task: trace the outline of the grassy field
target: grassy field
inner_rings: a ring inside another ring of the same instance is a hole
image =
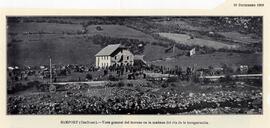
[[[82,26],[78,24],[68,24],[46,23],[29,23],[11,23],[8,32],[13,34],[8,35],[8,65],[47,65],[50,57],[53,59],[53,64],[94,64],[95,59],[94,56],[102,47],[100,45],[92,43],[91,37],[96,34],[118,38],[122,38],[137,39],[145,41],[150,41],[154,40],[151,36],[136,30],[124,26],[118,25],[99,25],[103,29],[100,31],[96,30],[96,25],[91,25],[87,27],[88,32],[85,34],[77,34],[82,30]]]
[[[144,53],[144,59],[147,61],[152,61],[161,59],[171,57],[178,54],[181,54],[185,51],[177,48],[175,48],[175,53],[170,52],[166,53],[165,50],[168,48],[157,45],[149,44],[145,46],[145,49],[143,55]]]
[[[192,21],[186,21],[183,19],[173,19],[175,20],[165,21],[159,21],[155,22],[156,24],[169,27],[172,27],[185,30],[191,30],[200,31],[202,30],[207,31],[211,31],[211,28],[210,27],[206,27],[201,25],[197,25],[193,23],[190,22]]]
[[[197,38],[191,39],[191,37],[190,36],[185,34],[169,33],[157,33],[162,37],[164,37],[171,40],[176,41],[174,42],[178,43],[191,46],[204,46],[211,47],[217,49],[222,49],[220,48],[229,49],[237,49],[239,46],[235,44],[236,45],[231,45],[216,41],[201,39],[202,38]]]
[[[89,64],[94,63],[94,56],[101,48],[102,47],[91,42],[91,40],[87,40],[83,38],[77,37],[70,37],[43,35],[39,40],[35,41],[27,41],[18,43],[14,43],[8,47],[8,64],[13,65],[48,65],[49,63],[49,58],[51,57],[53,61],[54,64]]]
[[[254,34],[242,34],[238,32],[234,31],[230,32],[219,32],[217,33],[225,37],[226,38],[230,39],[236,42],[240,42],[246,44],[255,43],[259,43],[263,40],[262,39],[258,39],[257,36],[256,38]]]
[[[163,21],[156,21],[152,23],[154,23],[163,27],[164,27],[177,30],[177,32],[184,33],[194,34],[201,37],[208,38],[207,35],[208,32],[213,32],[217,35],[221,36],[223,39],[231,41],[235,41],[243,43],[260,43],[263,39],[255,33],[245,33],[241,32],[239,28],[231,28],[231,26],[226,26],[219,25],[221,26],[215,25],[216,21],[210,19],[204,18],[174,18],[166,21],[162,20]],[[173,33],[173,32],[174,31],[170,32]],[[169,32],[171,31],[166,31]]]
[[[123,25],[91,25],[87,27],[87,34],[93,35],[97,35],[98,34],[104,36],[114,37],[118,38],[122,38],[137,39],[145,41],[154,41],[154,38],[149,35],[148,35],[144,33],[131,28],[129,28]],[[102,30],[96,30],[97,26],[101,27]]]
[[[261,53],[257,54],[253,54],[235,53],[229,53],[217,52],[215,53],[209,54],[195,55],[190,57],[188,56],[181,56],[171,60],[159,60],[153,61],[150,63],[157,65],[161,65],[169,67],[175,67],[176,65],[184,67],[191,66],[195,66],[199,68],[201,67],[205,67],[205,68],[209,66],[219,67],[223,65],[221,64],[226,64],[231,66],[234,67],[241,65],[251,65],[249,66],[256,65],[261,65],[262,63],[262,57]]]
[[[43,32],[56,34],[69,33],[77,33],[77,32],[82,30],[82,26],[79,24],[68,24],[50,23],[38,23],[33,22],[29,23],[15,23],[9,24],[8,32],[11,33],[30,33],[36,33]]]

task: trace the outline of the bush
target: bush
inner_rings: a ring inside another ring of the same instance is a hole
[[[124,82],[120,81],[122,82],[120,82],[116,85],[119,87],[123,87],[125,85]]]
[[[41,83],[38,81],[31,81],[27,83],[27,85],[28,87],[39,86]]]
[[[132,83],[128,83],[127,86],[129,87],[133,87],[133,84]]]
[[[255,73],[253,74],[262,73],[262,66],[260,65],[254,65],[254,66],[248,69],[248,73],[251,74],[252,74]]]
[[[169,77],[167,80],[167,82],[177,82],[178,80],[178,78],[176,77]]]
[[[232,81],[233,80],[230,75],[227,75],[223,78],[224,77],[220,78],[220,82],[228,83]]]
[[[110,74],[108,79],[111,81],[118,81],[120,79],[112,75],[111,76]]]
[[[91,74],[86,74],[86,79],[91,80],[93,79],[91,78],[93,78]]]
[[[20,83],[21,82],[17,83],[13,83],[15,84],[7,83],[9,84],[8,87],[8,94],[16,93],[17,92],[26,90],[33,87],[39,87],[41,83],[38,81],[31,81],[26,84]]]
[[[104,86],[109,87],[115,87],[116,85],[117,84],[113,84],[109,82],[110,83],[108,83]]]
[[[176,84],[172,83],[171,86],[172,87],[176,87]]]
[[[170,85],[168,83],[164,83],[160,86],[163,88],[166,88]]]

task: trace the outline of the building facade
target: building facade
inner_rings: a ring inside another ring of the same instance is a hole
[[[113,45],[109,45],[104,48],[95,55],[96,61],[96,67],[102,68],[103,67],[108,67],[114,65],[133,65],[134,63],[134,55],[126,48],[120,44],[111,44]]]

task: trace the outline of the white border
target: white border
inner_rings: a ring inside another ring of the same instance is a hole
[[[226,1],[224,0],[0,0],[0,7],[3,8],[45,8],[54,9],[59,8],[80,9],[212,9]]]

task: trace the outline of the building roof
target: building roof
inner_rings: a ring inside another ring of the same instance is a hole
[[[112,44],[110,45],[109,45],[100,50],[95,56],[109,56],[110,55],[119,48],[122,47],[121,44]]]

